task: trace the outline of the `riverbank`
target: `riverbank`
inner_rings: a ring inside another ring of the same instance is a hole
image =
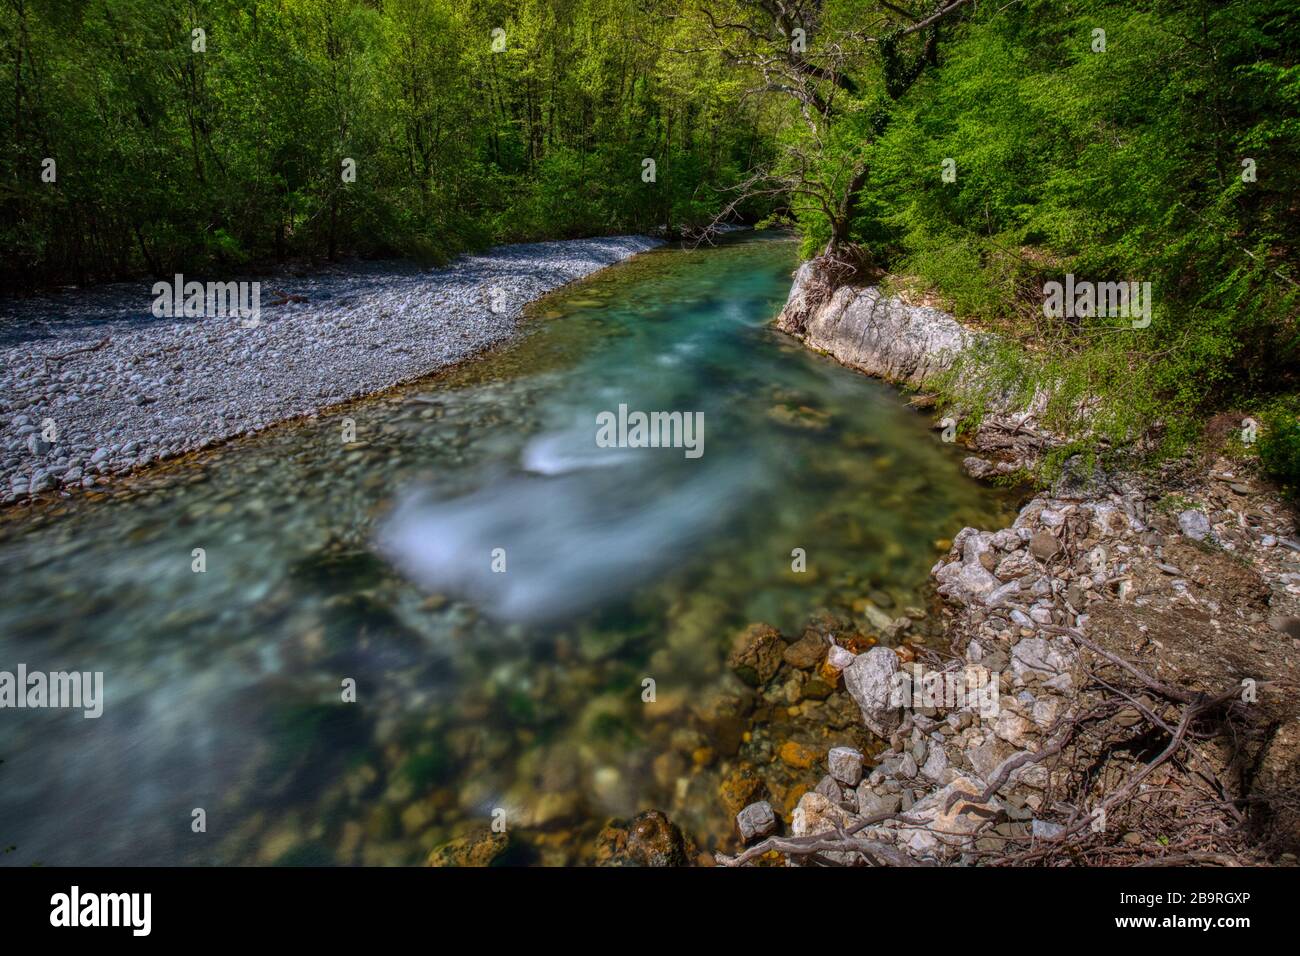
[[[6,303],[0,318],[0,415],[9,425],[0,438],[0,503],[9,504],[58,489],[92,488],[146,464],[193,451],[414,379],[496,345],[516,332],[524,305],[557,288],[663,243],[640,235],[503,246],[430,271],[409,264],[363,263],[306,275],[262,279],[262,310],[253,328],[236,316],[160,319],[152,316],[152,283],[123,283]]]
[[[1294,864],[1300,845],[1300,817],[1293,797],[1300,785],[1300,549],[1294,510],[1233,444],[1230,422],[1211,429],[1200,455],[1156,476],[1094,475],[1086,482],[1062,480],[1024,505],[1011,526],[1000,529],[961,528],[932,571],[941,605],[932,640],[922,647],[898,640],[906,622],[847,622],[789,643],[767,694],[784,695],[786,681],[814,680],[847,690],[881,748],[832,747],[806,759],[823,776],[794,806],[755,801],[737,813],[737,832],[749,848],[718,861],[910,865],[1008,863]],[[851,367],[900,384],[923,388],[978,337],[944,312],[887,299],[874,289],[835,286],[805,263],[777,326]],[[1035,427],[1033,412],[1007,405],[981,423],[966,470],[980,476],[1021,471],[1053,440]]]

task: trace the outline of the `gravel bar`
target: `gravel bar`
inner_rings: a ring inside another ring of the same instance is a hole
[[[517,328],[523,306],[550,291],[662,243],[640,235],[501,246],[481,255],[464,255],[443,269],[424,269],[409,263],[357,263],[303,276],[261,278],[261,312],[255,328],[235,317],[155,318],[153,280],[107,285],[0,303],[0,502],[7,504],[60,488],[91,487],[150,462],[188,452],[426,375],[508,338]]]

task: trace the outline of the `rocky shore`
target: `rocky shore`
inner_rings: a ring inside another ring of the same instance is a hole
[[[688,836],[691,802],[711,797],[694,787],[673,805],[607,824],[589,861],[601,865],[831,865],[1294,864],[1300,847],[1300,693],[1300,542],[1292,508],[1225,439],[1232,429],[1213,422],[1204,454],[1158,475],[1094,475],[1064,479],[1024,502],[1007,528],[962,528],[938,547],[929,606],[900,608],[864,594],[851,615],[819,614],[795,635],[756,622],[735,635],[728,663],[735,687],[674,712],[673,750],[656,761],[673,778],[686,756],[720,766],[716,800],[734,820],[733,838],[707,853]],[[818,290],[815,268],[804,265],[777,324],[809,345],[869,374],[920,389],[977,337],[945,313],[884,298],[873,289]],[[1031,412],[1007,405],[973,436],[967,471],[987,476],[1021,469],[1052,442]],[[486,836],[429,857],[432,865],[476,863],[489,840],[494,861],[508,861],[505,838]]]
[[[1300,788],[1300,546],[1293,510],[1241,457],[1232,454],[1221,427],[1204,456],[1155,478],[1119,475],[1066,479],[1024,504],[1010,528],[962,528],[932,571],[940,608],[925,647],[902,638],[909,622],[871,619],[807,633],[782,653],[815,680],[852,697],[871,742],[805,755],[820,780],[790,808],[755,799],[735,815],[742,852],[717,856],[722,864],[916,865],[998,863],[1294,863],[1300,844],[1300,820],[1293,796]],[[801,268],[777,326],[868,375],[919,388],[946,369],[977,336],[944,313],[887,299],[876,289],[832,286],[811,262]],[[978,476],[1019,469],[1051,439],[1035,430],[1033,413],[1006,407],[972,441],[980,452],[967,467]],[[739,637],[733,667],[758,654],[755,628]],[[773,691],[781,693],[782,675],[772,671]]]
[[[864,373],[904,387],[921,390],[937,378],[953,371],[958,359],[972,354],[987,336],[960,324],[953,316],[928,306],[911,304],[885,295],[878,287],[838,284],[833,269],[819,258],[804,262],[796,272],[790,295],[774,325],[797,338],[806,345]],[[967,472],[978,479],[1014,474],[1028,467],[1056,443],[1053,435],[1038,422],[1046,396],[1038,395],[1024,408],[1009,394],[993,396],[973,430],[964,440],[973,453],[963,462]]]
[[[650,237],[625,236],[498,247],[482,255],[461,257],[444,269],[422,269],[410,264],[364,263],[306,274],[262,278],[262,307],[255,326],[233,315],[174,319],[153,316],[152,282],[143,280],[5,303],[0,312],[0,418],[7,424],[0,436],[0,503],[9,504],[58,489],[92,488],[147,463],[189,452],[425,375],[500,342],[515,332],[523,307],[544,293],[662,243]]]

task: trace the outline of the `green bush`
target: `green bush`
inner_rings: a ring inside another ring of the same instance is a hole
[[[1300,489],[1300,407],[1300,402],[1293,400],[1276,407],[1265,414],[1261,423],[1263,427],[1259,436],[1258,447],[1261,462],[1266,471],[1281,483],[1293,489]]]
[[[1046,0],[1028,0],[972,13],[941,36],[938,60],[893,108],[887,131],[864,146],[870,176],[859,200],[851,236],[891,273],[924,286],[963,321],[1001,335],[1003,347],[968,358],[960,375],[951,377],[945,397],[977,410],[1008,391],[1048,393],[1047,426],[1093,450],[1121,446],[1145,436],[1159,455],[1177,455],[1194,443],[1201,422],[1212,413],[1296,389],[1300,362],[1300,270],[1294,240],[1300,225],[1300,71],[1293,52],[1300,46],[1300,8],[1285,0],[1227,0],[1223,3],[1084,0],[1065,5]],[[1150,325],[1136,328],[1125,318],[1048,319],[1043,312],[1043,285],[1068,273],[1081,280],[1150,282],[1153,304]],[[798,207],[806,235],[822,239],[826,230],[817,209]],[[1089,41],[1094,27],[1106,27],[1106,52],[1094,52]],[[1274,439],[1279,468],[1287,457],[1287,427]],[[1243,181],[1243,156],[1268,173]],[[955,161],[955,179],[941,176],[944,160]],[[1080,416],[1077,402],[1094,400]]]

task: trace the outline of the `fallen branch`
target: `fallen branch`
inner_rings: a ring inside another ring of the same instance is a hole
[[[110,337],[105,337],[92,345],[75,348],[60,354],[49,356],[44,356],[44,360],[47,364],[53,362],[60,362],[75,354],[86,353],[96,351],[108,345],[110,341]]]

